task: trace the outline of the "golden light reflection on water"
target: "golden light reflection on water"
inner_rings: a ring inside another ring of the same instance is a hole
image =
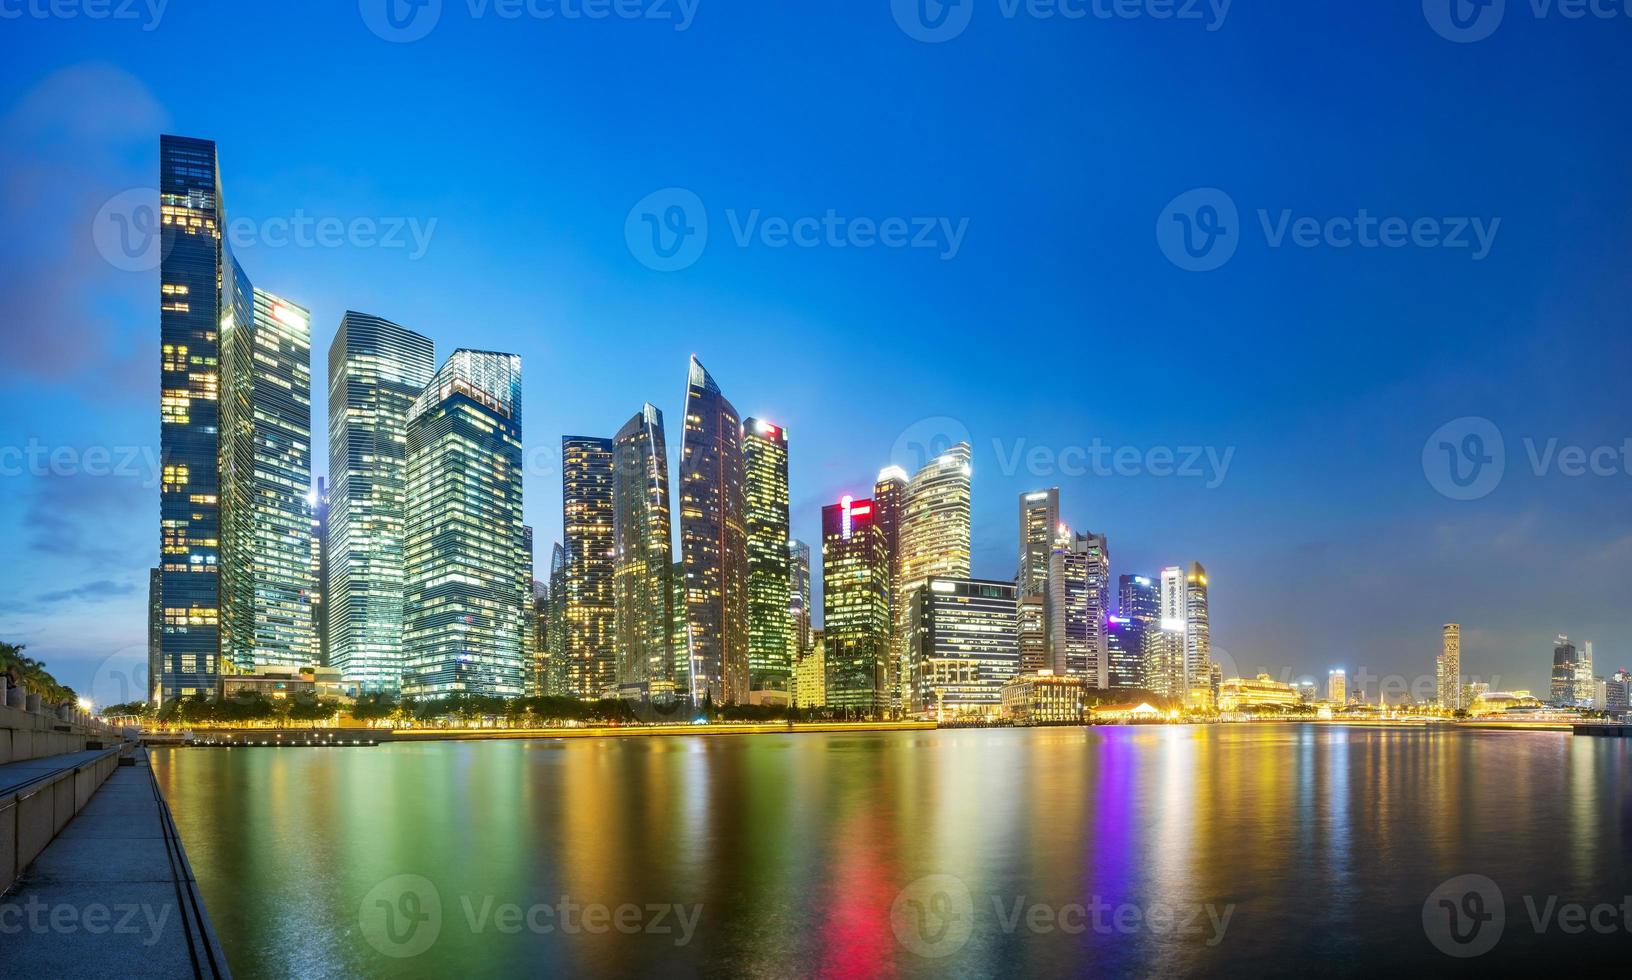
[[[734,976],[881,976],[1269,971],[1300,958],[1338,956],[1355,971],[1435,956],[1418,919],[1425,895],[1446,878],[1473,872],[1500,882],[1515,917],[1520,894],[1618,901],[1627,884],[1632,742],[1542,734],[1294,726],[1160,727],[426,743],[338,749],[156,749],[153,761],[235,973],[242,977],[704,973]],[[671,932],[498,931],[492,910],[509,902],[524,910],[565,898],[580,904],[702,906],[695,936],[682,945]],[[396,960],[370,943],[360,915],[371,889],[402,875],[423,876],[441,897],[441,929],[424,953]],[[1096,900],[1107,908],[1231,911],[1221,938],[1154,928],[1098,928],[1089,910]],[[1543,941],[1518,935],[1503,939],[1504,967],[1553,954]],[[943,910],[969,918],[927,948],[901,929],[931,927]],[[943,883],[967,906],[939,902]]]

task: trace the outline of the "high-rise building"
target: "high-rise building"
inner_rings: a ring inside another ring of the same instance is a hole
[[[796,539],[790,539],[788,545],[790,576],[790,594],[789,609],[792,622],[792,634],[790,638],[790,648],[795,659],[810,649],[811,637],[811,607],[812,603],[811,580],[811,554],[809,545]]]
[[[1106,617],[1106,638],[1108,669],[1108,687],[1115,689],[1145,688],[1145,664],[1143,650],[1144,626],[1124,616],[1110,615]]]
[[[1210,626],[1208,600],[1208,578],[1204,567],[1198,562],[1191,562],[1185,577],[1185,598],[1186,690],[1212,686],[1212,666],[1210,642]]]
[[[902,581],[900,532],[909,480],[908,474],[899,466],[889,465],[880,470],[875,481],[872,504],[874,520],[884,540],[888,570],[888,605],[892,633],[891,652],[886,664],[886,686],[891,710],[900,710],[902,688],[896,630],[906,621],[907,611],[904,607],[908,601]]]
[[[1566,635],[1560,634],[1555,643],[1551,676],[1551,699],[1553,704],[1559,707],[1571,707],[1576,705],[1578,696],[1576,688],[1577,669],[1579,662],[1577,648],[1571,643]]]
[[[810,647],[799,657],[794,666],[792,686],[792,707],[804,709],[824,707],[826,703],[826,668],[825,641],[820,630],[814,630]]]
[[[1462,700],[1462,673],[1460,667],[1460,624],[1450,623],[1442,627],[1442,652],[1437,661],[1437,694],[1439,703],[1443,708],[1454,711],[1468,707]]]
[[[1329,671],[1327,700],[1336,705],[1346,705],[1348,701],[1347,676],[1344,669],[1339,668]]]
[[[1601,709],[1595,698],[1598,680],[1594,672],[1593,651],[1593,641],[1586,641],[1580,651],[1576,666],[1574,690],[1578,706]]]
[[[1019,659],[1021,672],[1034,672],[1049,668],[1047,644],[1047,602],[1046,595],[1021,596],[1017,601]]]
[[[870,715],[879,715],[889,708],[886,661],[890,655],[889,588],[889,563],[883,534],[877,523],[874,501],[843,497],[839,503],[823,507],[822,571],[827,705]]]
[[[564,436],[562,440],[563,526],[563,583],[564,653],[561,668],[565,694],[583,699],[599,699],[616,684],[614,574],[613,439],[585,436]]]
[[[750,690],[787,691],[791,680],[793,621],[790,612],[788,443],[786,429],[762,419],[746,418],[742,426],[748,566],[748,645]]]
[[[911,689],[913,667],[910,646],[910,613],[914,596],[933,577],[957,579],[971,577],[971,447],[966,443],[958,443],[927,463],[909,481],[903,499],[898,530],[899,572],[895,583],[898,587],[892,601],[894,646],[900,689],[900,704],[905,707],[922,702],[919,692]]]
[[[394,694],[400,690],[403,660],[408,421],[414,402],[434,374],[434,345],[429,338],[375,315],[347,310],[328,352],[328,403],[330,510],[326,545],[329,579],[324,598],[328,616],[329,663],[364,693]]]
[[[1089,688],[1104,689],[1110,686],[1108,650],[1105,627],[1109,609],[1109,564],[1108,547],[1105,536],[1091,533],[1074,533],[1061,524],[1051,555],[1047,579],[1046,620],[1048,658],[1052,670],[1058,675],[1082,677]]]
[[[695,356],[689,363],[681,469],[680,512],[682,562],[685,568],[686,606],[694,674],[691,679],[693,697],[721,703],[747,703],[749,691],[747,561],[744,465],[740,416]]]
[[[1059,509],[1059,489],[1055,487],[1042,490],[1022,493],[1019,497],[1019,554],[1017,582],[1021,598],[1045,595],[1049,563],[1060,522]]]
[[[1019,672],[1017,587],[1013,582],[933,577],[912,597],[910,642],[913,653],[913,677],[910,687],[919,699],[910,706],[910,713],[939,720],[962,718],[997,719],[1002,707],[1002,688]]]
[[[327,545],[330,504],[328,489],[325,478],[318,477],[310,498],[312,509],[311,561],[312,571],[316,584],[311,603],[316,646],[315,662],[323,666],[330,666],[328,614],[329,567]]]
[[[614,438],[613,483],[614,543],[614,615],[619,685],[644,685],[647,695],[672,692],[673,671],[672,630],[672,539],[666,444],[661,411],[648,403],[624,425]]]
[[[162,569],[155,567],[150,569],[148,591],[147,673],[144,692],[146,700],[151,703],[157,703],[162,669],[163,616],[162,583]]]
[[[1183,619],[1165,619],[1147,626],[1141,636],[1145,676],[1145,685],[1153,694],[1173,702],[1182,701],[1186,695],[1184,667],[1184,640]]]
[[[522,609],[529,599],[523,582],[530,582],[522,517],[523,485],[521,358],[516,355],[460,348],[447,360],[413,404],[408,427],[408,489],[403,693],[413,696],[441,696],[458,692],[509,697],[521,695],[525,671]]]
[[[687,616],[685,572],[683,562],[677,561],[672,564],[670,572],[671,592],[671,615],[670,644],[672,656],[672,677],[677,691],[689,696],[693,694],[692,678],[697,675],[694,652],[691,641],[691,632]]]
[[[566,679],[565,555],[563,545],[555,542],[552,546],[548,592],[547,661],[544,669],[543,694],[551,696],[568,696],[571,692]]]
[[[219,585],[218,381],[220,309],[223,258],[231,255],[221,236],[227,221],[217,166],[216,146],[212,141],[167,135],[160,138],[160,264],[161,401],[160,452],[162,463],[160,530],[162,629],[160,642],[159,699],[163,700],[216,690],[218,673]]]
[[[535,580],[532,585],[531,622],[532,627],[529,672],[524,688],[528,697],[540,697],[551,693],[549,678],[550,666],[550,633],[551,623],[549,586],[545,581]]]
[[[310,599],[316,585],[312,571],[310,498],[311,476],[310,328],[308,311],[289,301],[251,286],[247,307],[237,298],[225,308],[219,330],[220,380],[218,473],[220,485],[220,639],[223,668],[253,674],[267,667],[311,664],[315,659],[315,637]],[[236,291],[248,283],[236,263],[232,263]]]
[[[1134,672],[1141,681],[1135,686],[1148,687],[1144,654],[1143,633],[1158,626],[1161,620],[1161,600],[1159,586],[1156,580],[1144,575],[1122,575],[1118,581],[1118,606],[1120,622],[1116,624],[1119,643],[1125,653],[1137,658],[1138,665]]]
[[[543,585],[532,577],[535,562],[534,545],[534,530],[531,525],[524,524],[522,528],[522,559],[519,567],[523,574],[522,593],[522,694],[536,697],[539,687],[541,661],[538,643],[539,631],[538,609],[540,604],[540,595]]]

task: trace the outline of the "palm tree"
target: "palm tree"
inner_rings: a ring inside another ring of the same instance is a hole
[[[45,668],[43,662],[23,655],[24,645],[0,642],[0,670],[13,670],[21,684],[33,693],[40,695],[42,701],[53,706],[76,703],[78,699],[73,690],[59,683]]]

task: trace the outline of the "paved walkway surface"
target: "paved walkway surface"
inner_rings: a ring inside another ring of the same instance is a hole
[[[135,765],[118,768],[0,901],[0,977],[46,976],[200,978],[227,977],[226,961],[213,936],[171,817],[153,778],[145,750],[135,750]],[[69,756],[39,762],[65,764]]]
[[[0,795],[6,794],[41,777],[64,771],[95,760],[107,753],[106,748],[64,754],[0,765]]]

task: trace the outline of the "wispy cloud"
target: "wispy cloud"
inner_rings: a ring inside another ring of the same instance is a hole
[[[45,593],[37,597],[39,602],[49,604],[59,603],[77,599],[98,599],[131,594],[135,587],[129,583],[120,583],[107,579],[99,579],[72,588]]]

